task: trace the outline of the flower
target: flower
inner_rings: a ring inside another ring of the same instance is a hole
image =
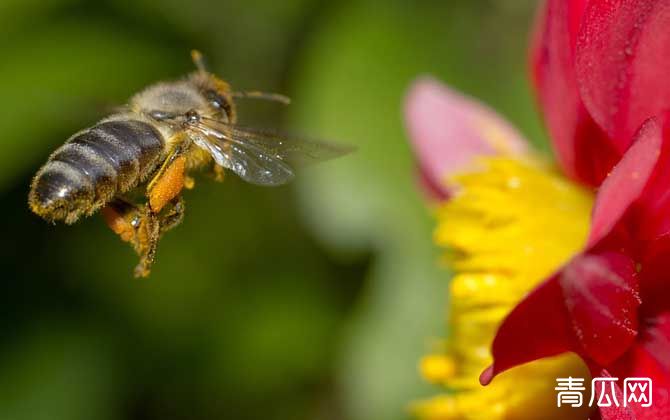
[[[550,60],[534,59],[536,74],[572,75],[580,103],[587,114],[587,125],[596,127],[596,144],[608,144],[605,153],[625,153],[598,190],[588,241],[583,250],[536,288],[508,315],[498,330],[492,349],[494,362],[481,376],[482,383],[487,384],[499,373],[523,363],[567,352],[575,352],[586,362],[594,375],[619,377],[617,392],[622,393],[621,382],[625,377],[640,376],[653,378],[653,406],[646,408],[634,403],[624,407],[600,407],[600,415],[605,419],[670,419],[670,312],[667,275],[670,258],[670,117],[664,111],[670,108],[670,86],[666,83],[665,70],[670,63],[670,35],[666,29],[670,19],[670,2],[657,0],[564,1],[552,0],[547,3],[537,44],[547,52],[562,42],[570,48],[563,67]],[[548,28],[563,27],[563,34]],[[559,107],[557,98],[547,100]]]
[[[422,179],[440,201],[436,242],[448,248],[448,258],[456,272],[452,285],[451,337],[439,354],[423,359],[423,375],[448,387],[452,393],[415,405],[416,413],[425,418],[547,418],[549,414],[531,403],[547,389],[539,386],[553,381],[548,372],[565,372],[571,351],[581,357],[593,375],[618,377],[617,393],[621,394],[623,377],[648,376],[654,380],[653,407],[601,407],[599,415],[605,419],[670,418],[670,310],[665,277],[670,259],[670,116],[670,84],[665,82],[665,69],[670,68],[670,0],[547,0],[539,12],[531,49],[532,78],[559,164],[572,183],[514,146],[519,137],[497,118],[487,118],[499,138],[492,142],[477,117],[490,115],[490,109],[461,100],[462,115],[441,113],[449,107],[419,106],[422,81],[412,89],[407,108],[408,129],[418,154]],[[504,318],[492,346],[493,363],[479,378],[493,390],[471,387],[471,369],[491,356],[486,351],[494,327]],[[570,229],[589,225],[587,205],[594,195],[576,184],[598,189],[588,234]],[[554,357],[555,369],[543,370],[538,363],[544,357]],[[446,98],[454,93],[431,86],[434,95]],[[452,136],[471,135],[466,148]],[[558,184],[573,192],[561,197],[554,189]],[[523,387],[535,378],[537,386]],[[477,159],[481,154],[498,156]],[[532,361],[522,368],[508,369]]]
[[[480,371],[491,363],[490,344],[499,323],[525,294],[577,252],[586,241],[593,198],[592,193],[564,176],[552,165],[533,155],[519,133],[494,111],[473,99],[459,94],[434,80],[425,78],[417,81],[409,92],[406,108],[407,124],[420,165],[420,172],[429,197],[438,201],[436,213],[439,222],[435,234],[435,243],[447,249],[446,260],[455,271],[450,290],[450,338],[420,363],[424,378],[446,387],[450,393],[414,404],[413,409],[419,417],[427,419],[536,418],[539,411],[549,419],[574,415],[575,411],[557,410],[555,402],[555,378],[563,375],[588,376],[588,372],[577,357],[570,356],[534,363],[520,370],[506,373],[490,387],[482,388],[478,381]]]
[[[588,185],[598,186],[632,143],[634,134],[645,120],[666,110],[670,102],[670,84],[665,82],[665,69],[670,68],[670,33],[667,29],[669,8],[668,0],[547,0],[539,11],[530,52],[532,78],[558,160],[568,175]]]
[[[587,110],[579,91],[573,53],[578,39],[578,28],[588,0],[547,0],[539,10],[532,38],[530,52],[531,80],[536,90],[539,104],[559,163],[568,176],[586,185],[595,186],[600,184],[614,164],[618,161],[628,145],[626,141],[615,142],[606,135],[595,122]]]
[[[529,294],[507,317],[499,329],[492,348],[494,363],[481,376],[482,383],[488,384],[494,376],[516,365],[569,351],[579,354],[588,364],[595,376],[632,377],[650,377],[653,381],[653,406],[646,408],[634,403],[624,407],[600,408],[604,419],[670,419],[670,305],[667,279],[670,254],[670,115],[664,114],[645,123],[636,136],[637,140],[603,184],[596,199],[588,242],[583,251]]]

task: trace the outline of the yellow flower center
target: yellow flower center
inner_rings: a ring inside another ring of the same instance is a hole
[[[578,409],[569,407],[561,412],[556,407],[556,377],[571,376],[588,378],[588,373],[576,356],[568,355],[537,362],[506,372],[498,377],[488,387],[482,387],[477,380],[481,371],[491,363],[490,346],[499,323],[526,293],[566,262],[584,245],[588,232],[593,195],[565,178],[552,168],[540,162],[501,158],[489,158],[481,161],[479,170],[450,179],[456,191],[455,196],[442,205],[437,212],[438,226],[435,232],[435,243],[447,249],[445,260],[455,273],[451,283],[449,316],[450,334],[442,349],[422,360],[420,368],[425,379],[445,386],[450,393],[414,404],[414,412],[423,419],[507,419],[561,418],[566,414],[575,419]]]

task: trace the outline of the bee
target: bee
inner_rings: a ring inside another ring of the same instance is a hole
[[[124,241],[129,242],[140,258],[134,272],[136,277],[148,277],[155,258],[157,245],[163,234],[182,222],[185,208],[181,191],[193,188],[194,181],[191,175],[197,169],[208,171],[218,180],[223,180],[225,170],[231,171],[245,181],[256,185],[273,186],[285,184],[294,177],[294,168],[303,164],[333,158],[349,152],[348,148],[298,139],[259,129],[237,125],[236,98],[259,98],[289,104],[289,99],[281,95],[259,92],[233,91],[230,85],[207,70],[199,51],[191,51],[196,70],[181,80],[153,84],[132,97],[118,112],[75,134],[53,152],[32,180],[28,199],[29,209],[47,221],[71,224],[100,210],[108,226]]]

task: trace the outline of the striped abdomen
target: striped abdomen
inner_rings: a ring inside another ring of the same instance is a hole
[[[135,120],[102,122],[71,137],[65,144],[55,151],[34,178],[29,195],[29,203],[33,211],[47,220],[63,220],[67,223],[73,223],[79,216],[91,214],[108,202],[117,194],[126,192],[145,179],[155,168],[163,149],[164,141],[160,133],[149,124]]]

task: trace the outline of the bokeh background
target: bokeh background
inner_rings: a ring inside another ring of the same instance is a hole
[[[178,420],[245,419],[390,420],[407,418],[407,403],[437,391],[421,382],[415,366],[434,338],[446,334],[444,317],[449,274],[436,264],[439,253],[430,241],[433,222],[414,181],[412,160],[403,127],[401,102],[413,78],[429,73],[493,105],[542,148],[544,138],[526,83],[526,40],[535,2],[531,0],[342,0],[189,0],[1,0],[0,5],[0,203],[0,276],[0,420]],[[287,93],[294,101],[290,107],[249,101],[239,104],[243,123],[275,127],[358,146],[356,154],[304,171],[293,185],[272,189],[257,188],[230,177],[222,185],[201,177],[193,191],[186,192],[186,222],[162,240],[153,276],[145,281],[130,277],[136,258],[129,247],[108,231],[98,216],[71,226],[49,225],[27,211],[26,200],[30,179],[52,150],[74,132],[91,124],[150,82],[178,77],[192,69],[188,51],[197,47],[207,55],[211,69],[238,87]]]

